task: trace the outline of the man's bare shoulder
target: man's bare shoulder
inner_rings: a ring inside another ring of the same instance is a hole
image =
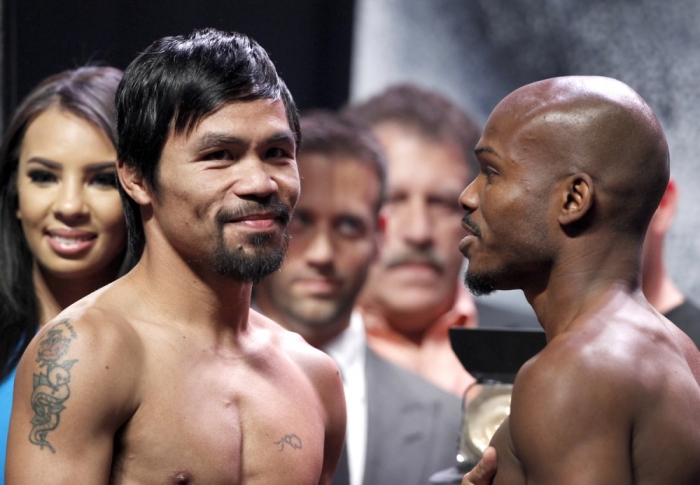
[[[619,392],[626,389],[635,392],[643,392],[654,396],[665,384],[669,368],[682,369],[691,375],[691,368],[673,325],[655,312],[644,308],[636,308],[632,311],[598,315],[573,325],[571,330],[564,332],[552,339],[541,353],[524,366],[518,376],[519,380],[530,385],[536,384],[540,381],[556,383],[559,388],[567,382],[575,382],[576,393],[587,383],[603,391],[607,385],[612,386]]]
[[[659,314],[643,305],[619,306],[620,311],[591,315],[550,340],[544,350],[524,366],[518,374],[514,385],[508,437],[501,436],[499,452],[507,456],[511,448],[530,476],[560,477],[562,483],[569,481],[569,472],[581,477],[589,475],[591,483],[602,483],[603,476],[612,483],[694,483],[688,477],[697,475],[698,470],[690,456],[700,451],[700,428],[695,417],[700,401],[700,390],[678,335]],[[661,452],[655,444],[664,440],[672,443]],[[579,469],[581,463],[597,462],[597,466]],[[670,465],[648,467],[651,462]],[[606,449],[603,458],[596,454]]]
[[[269,332],[270,341],[287,357],[300,367],[315,382],[320,383],[327,380],[337,383],[340,378],[340,374],[334,361],[326,354],[310,345],[298,334],[287,330],[275,322],[251,308],[249,320],[259,331]]]
[[[138,375],[144,354],[141,340],[133,325],[119,313],[114,305],[103,299],[104,294],[100,291],[89,296],[69,307],[42,328],[31,342],[23,358],[30,363],[32,368],[46,364],[53,366],[58,363],[56,353],[63,354],[65,358],[75,362],[76,375],[84,376],[91,375],[92,380],[121,381],[125,382],[131,376]]]

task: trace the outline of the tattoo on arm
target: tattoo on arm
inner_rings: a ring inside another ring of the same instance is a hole
[[[43,450],[45,446],[55,454],[55,448],[46,439],[48,432],[55,430],[59,424],[59,417],[65,402],[70,396],[69,382],[71,368],[78,360],[62,359],[68,351],[72,341],[78,337],[69,319],[63,319],[51,328],[40,342],[36,360],[39,364],[40,372],[33,375],[33,392],[31,398],[31,404],[35,414],[30,422],[33,426],[29,436],[29,441],[33,444],[37,445]]]
[[[282,437],[279,441],[273,443],[279,446],[278,451],[281,452],[285,449],[285,445],[289,445],[293,449],[297,450],[302,448],[302,442],[299,436],[295,434],[287,434]]]

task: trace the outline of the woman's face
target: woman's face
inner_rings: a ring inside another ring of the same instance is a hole
[[[116,151],[108,136],[89,122],[57,107],[52,107],[41,114],[29,125],[21,145],[17,182],[19,207],[17,211],[25,237],[37,263],[42,270],[56,277],[73,279],[93,276],[109,267],[114,267],[126,244],[126,230],[122,206],[116,186]]]

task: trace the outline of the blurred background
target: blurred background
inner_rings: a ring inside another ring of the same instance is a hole
[[[700,222],[700,164],[695,161],[700,152],[700,2],[693,0],[227,0],[60,0],[3,0],[2,5],[2,123],[25,94],[44,76],[93,61],[123,68],[152,41],[163,36],[185,34],[195,28],[210,27],[245,32],[267,49],[302,110],[315,107],[338,108],[350,100],[362,99],[396,82],[409,81],[443,92],[483,122],[497,102],[513,89],[538,79],[569,74],[603,75],[618,78],[638,91],[659,115],[671,146],[672,170],[680,190],[680,209],[666,244],[666,259],[672,278],[693,300],[700,301]],[[527,305],[519,292],[507,292],[487,297],[492,301],[521,308]]]

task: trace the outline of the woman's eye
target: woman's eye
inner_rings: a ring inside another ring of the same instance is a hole
[[[92,184],[104,187],[116,188],[118,183],[117,176],[115,172],[107,172],[103,173],[99,173],[94,176],[91,182]]]
[[[54,174],[48,171],[44,170],[32,170],[28,172],[29,179],[34,183],[41,184],[45,184],[55,182],[56,178]]]

